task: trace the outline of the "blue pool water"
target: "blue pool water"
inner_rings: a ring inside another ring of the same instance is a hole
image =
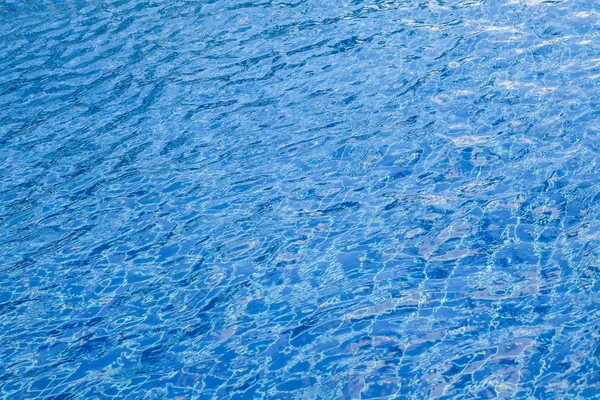
[[[344,0],[1,0],[0,9],[0,397],[12,399],[463,399],[478,398],[553,399],[600,398],[600,5],[592,0]]]

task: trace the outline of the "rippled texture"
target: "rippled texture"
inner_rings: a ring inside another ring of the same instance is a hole
[[[190,399],[481,398],[600,398],[600,6],[596,1],[486,0],[373,1],[165,0],[3,0],[0,11],[0,394],[13,399],[162,398]]]

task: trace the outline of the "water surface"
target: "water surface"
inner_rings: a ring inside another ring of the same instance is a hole
[[[0,9],[0,394],[10,399],[327,399],[600,398],[600,136],[600,7],[596,1],[524,0],[501,1],[133,0],[3,0]]]

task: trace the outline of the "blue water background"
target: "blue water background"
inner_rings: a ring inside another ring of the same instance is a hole
[[[77,0],[1,0],[0,5],[0,395],[10,399],[329,399],[600,398],[600,5],[597,1],[487,0],[327,0]]]

